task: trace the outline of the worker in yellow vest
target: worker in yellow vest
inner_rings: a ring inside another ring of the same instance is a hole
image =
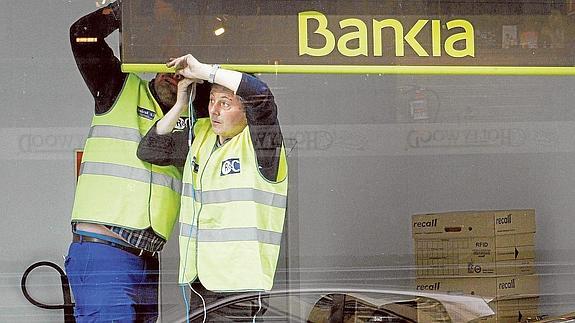
[[[141,142],[138,151],[138,156],[144,160],[158,165],[183,165],[184,169],[180,216],[180,271],[179,279],[181,284],[188,284],[199,296],[192,294],[192,311],[201,308],[200,298],[205,297],[208,303],[230,295],[229,292],[268,291],[272,288],[279,252],[287,200],[287,165],[283,139],[277,118],[277,109],[273,95],[265,83],[253,76],[201,63],[190,54],[170,61],[167,66],[176,68],[177,74],[186,77],[185,81],[202,80],[212,84],[208,104],[209,118],[198,118],[192,125],[193,136],[177,128],[177,120],[186,110],[182,107],[180,111],[172,108],[148,133]],[[264,311],[260,304],[242,313],[217,313],[208,321],[217,321],[227,315],[256,316]]]
[[[133,322],[155,322],[158,316],[158,289],[159,267],[157,255],[166,242],[178,217],[180,203],[182,171],[174,166],[158,166],[138,160],[136,153],[139,142],[151,126],[176,104],[188,105],[187,84],[178,84],[184,77],[163,73],[159,74],[151,81],[146,81],[133,74],[122,73],[120,63],[104,39],[120,26],[120,5],[116,2],[78,19],[70,28],[70,39],[73,53],[80,72],[95,100],[95,108],[90,132],[85,145],[76,191],[72,217],[73,241],[70,246],[65,266],[75,300],[75,316],[77,322],[110,321]]]

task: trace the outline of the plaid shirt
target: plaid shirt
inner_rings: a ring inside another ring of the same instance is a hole
[[[110,230],[118,234],[123,238],[131,245],[137,248],[152,252],[161,251],[166,242],[167,241],[156,234],[150,227],[144,230],[133,230],[121,227],[111,226],[105,226]]]

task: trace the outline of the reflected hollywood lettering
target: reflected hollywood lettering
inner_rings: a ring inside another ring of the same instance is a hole
[[[308,151],[315,150],[328,150],[334,143],[335,139],[333,134],[326,130],[317,130],[297,129],[286,127],[288,129],[283,129],[283,137],[286,139],[292,139],[296,141],[296,145],[299,150],[304,150]],[[276,137],[275,132],[271,129],[267,130],[265,129],[258,131],[258,137],[252,138],[254,142],[254,147],[270,147],[269,140],[273,143],[271,146],[277,146],[281,140],[281,137]]]
[[[412,148],[453,147],[495,146],[504,146],[515,147],[524,145],[529,135],[527,130],[519,128],[498,129],[496,128],[487,128],[485,129],[459,129],[413,130],[409,131],[407,138],[408,146]]]
[[[84,137],[82,136],[70,134],[49,134],[45,135],[37,134],[28,134],[20,136],[18,143],[19,150],[21,153],[44,152],[68,152],[74,150],[75,148],[83,146],[84,141]]]

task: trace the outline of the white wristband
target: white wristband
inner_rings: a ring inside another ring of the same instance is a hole
[[[208,78],[208,82],[213,83],[215,82],[215,77],[217,72],[220,67],[221,66],[217,64],[213,64]]]

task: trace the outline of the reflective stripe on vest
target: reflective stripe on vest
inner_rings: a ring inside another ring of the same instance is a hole
[[[203,192],[200,190],[194,190],[192,193],[192,185],[188,183],[184,183],[183,192],[182,196],[194,197],[196,201],[205,204],[221,203],[239,201],[253,201],[260,204],[281,208],[285,208],[287,204],[287,197],[283,195],[273,193],[251,188],[234,188],[218,190],[214,190]]]
[[[239,228],[217,229],[203,229],[198,232],[197,227],[184,223],[180,223],[180,236],[193,238],[201,242],[218,242],[241,241],[256,241],[262,243],[277,245],[280,246],[282,234],[277,232],[269,231],[251,227],[252,228]]]
[[[127,128],[123,127],[111,126],[96,125],[91,127],[88,138],[109,138],[122,140],[131,141],[139,143],[142,137],[138,129]]]
[[[80,170],[80,174],[102,175],[111,176],[147,183],[151,182],[153,184],[166,187],[180,194],[181,194],[181,188],[182,184],[180,180],[167,175],[154,172],[151,172],[151,180],[150,177],[150,171],[143,169],[122,165],[98,162],[85,162],[81,164]]]

